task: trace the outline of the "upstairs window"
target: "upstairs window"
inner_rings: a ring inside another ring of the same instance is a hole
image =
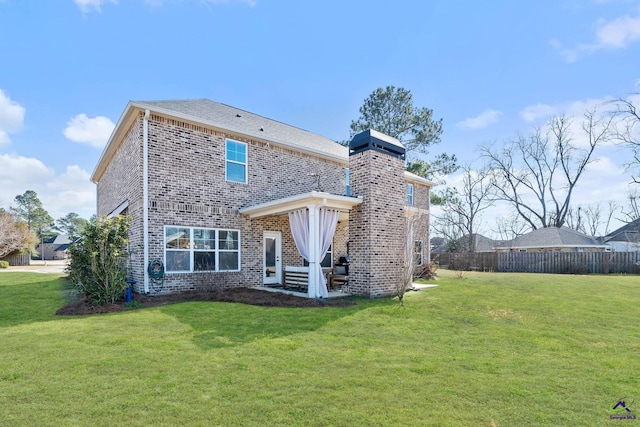
[[[414,189],[413,184],[409,183],[408,185],[407,183],[407,203],[409,206],[413,206],[414,202],[413,191]]]
[[[247,144],[227,139],[226,142],[226,181],[242,183],[247,183]]]
[[[346,183],[345,194],[346,196],[350,196],[351,195],[350,176],[350,172],[349,168],[346,168],[345,182]]]

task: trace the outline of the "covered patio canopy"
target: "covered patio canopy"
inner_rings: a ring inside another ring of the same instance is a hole
[[[309,192],[271,201],[256,205],[243,208],[239,212],[252,218],[256,218],[273,215],[284,215],[302,208],[307,208],[311,205],[321,205],[318,207],[323,207],[337,210],[341,212],[349,212],[353,207],[362,203],[362,198],[338,195],[324,192],[312,191]]]
[[[322,236],[326,227],[320,219],[320,209],[337,211],[342,216],[347,215],[353,207],[362,203],[362,198],[338,195],[324,192],[312,191],[240,209],[241,214],[247,215],[251,218],[257,218],[275,215],[283,215],[302,210],[308,210],[308,255],[301,254],[309,263],[309,280],[308,295],[313,298],[326,297],[327,293],[326,285],[323,280],[320,264],[322,255]],[[335,231],[335,223],[333,226]]]

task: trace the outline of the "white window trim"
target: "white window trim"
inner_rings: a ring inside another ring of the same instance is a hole
[[[234,183],[243,184],[248,184],[248,144],[243,142],[237,141],[226,137],[225,142],[225,181]],[[229,159],[227,151],[227,143],[230,142],[237,144],[245,145],[245,154],[246,158],[244,163]],[[243,182],[239,181],[236,181],[228,179],[227,171],[227,167],[228,163],[232,163],[237,164],[244,165],[244,169],[245,173],[244,180]]]
[[[241,271],[241,232],[237,229],[213,228],[193,226],[165,225],[163,229],[163,255],[166,274],[202,273],[219,272],[237,272]],[[194,240],[194,229],[215,231],[215,247],[213,250],[215,254],[215,270],[194,270],[195,257],[194,256],[195,252],[202,252],[195,249]],[[166,247],[166,230],[169,228],[176,228],[189,229],[189,249],[172,249]],[[189,252],[189,263],[190,269],[186,270],[177,270],[169,271],[166,269],[167,263],[167,251],[176,251]],[[219,231],[230,231],[238,233],[238,250],[219,249]],[[238,254],[238,269],[232,270],[220,270],[219,254],[222,252],[226,253],[231,252]]]
[[[407,186],[407,203],[409,206],[413,206],[414,204],[414,187],[412,183],[408,183]]]

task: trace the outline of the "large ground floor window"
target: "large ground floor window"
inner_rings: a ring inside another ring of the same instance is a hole
[[[170,272],[224,271],[240,271],[240,251],[239,247],[240,237],[240,230],[200,228],[177,226],[165,226],[164,240],[165,256],[165,271]]]

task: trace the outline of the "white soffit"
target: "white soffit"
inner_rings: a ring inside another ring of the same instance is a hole
[[[251,218],[256,218],[273,215],[283,215],[293,211],[315,205],[330,209],[334,209],[343,212],[347,212],[357,205],[362,204],[362,198],[353,197],[338,195],[322,192],[313,191],[310,192],[284,198],[240,209],[241,214],[247,215]]]

